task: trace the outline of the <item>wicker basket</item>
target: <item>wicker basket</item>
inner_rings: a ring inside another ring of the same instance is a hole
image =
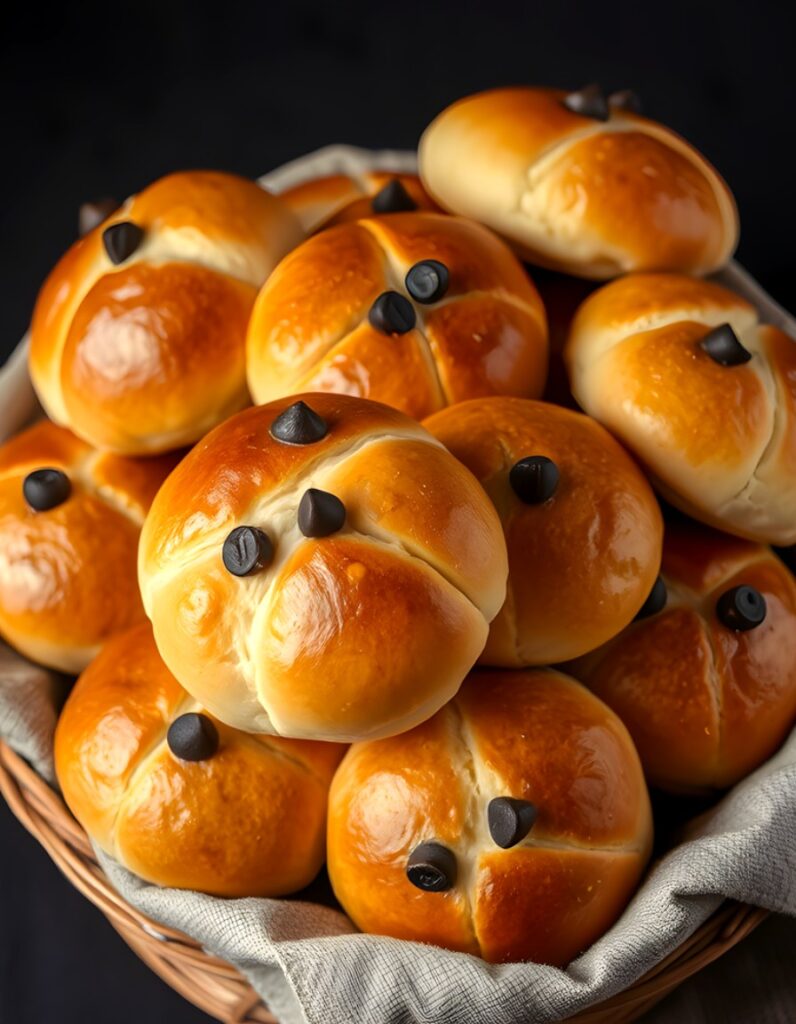
[[[48,853],[70,882],[104,913],[118,934],[153,971],[190,1002],[225,1024],[257,1022],[261,1024],[279,1024],[241,974],[229,964],[210,955],[183,934],[154,923],[124,901],[111,886],[97,862],[89,841],[60,798],[27,764],[6,745],[0,742],[0,790],[13,813]],[[587,1009],[569,1020],[578,1024],[621,1024],[637,1019],[678,985],[744,939],[767,915],[766,911],[728,901],[679,948],[628,989],[601,1004]]]

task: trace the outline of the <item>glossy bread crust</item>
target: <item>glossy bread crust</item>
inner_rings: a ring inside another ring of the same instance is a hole
[[[111,641],[78,680],[59,720],[55,741],[56,772],[65,800],[79,822],[104,851],[148,882],[229,897],[280,896],[305,887],[323,864],[327,790],[344,748],[337,745],[248,736],[215,722],[221,740],[217,752],[201,762],[182,760],[172,752],[167,741],[168,726],[181,715],[202,710],[179,685],[158,656],[149,624],[140,625]]]
[[[500,515],[509,554],[509,578],[506,602],[493,623],[480,663],[507,667],[564,662],[598,646],[627,626],[647,598],[658,574],[663,533],[662,519],[654,494],[635,462],[604,428],[587,416],[549,404],[514,398],[492,398],[464,402],[433,415],[423,425],[480,479]],[[539,504],[524,503],[510,486],[509,471],[522,458],[540,455],[553,460],[561,477],[551,498]]]
[[[675,274],[638,274],[615,281],[592,294],[577,312],[565,352],[572,390],[583,409],[602,423],[642,461],[666,499],[688,514],[718,528],[758,541],[788,545],[796,540],[796,343],[774,326],[760,324],[757,312],[745,299],[715,284]],[[714,360],[699,344],[712,329],[728,323],[752,359],[729,367]]]
[[[394,181],[398,183],[419,210],[438,211],[438,207],[428,196],[417,175],[380,170],[365,172],[356,177],[343,174],[314,178],[279,193],[279,197],[299,219],[303,228],[308,235],[335,225],[374,216],[373,197]]]
[[[419,146],[420,176],[429,194],[446,210],[476,219],[504,236],[522,256],[545,267],[588,278],[605,279],[634,270],[676,270],[703,275],[724,265],[738,242],[738,217],[732,194],[714,168],[679,136],[662,125],[628,111],[612,109],[606,122],[571,112],[564,104],[565,91],[540,88],[503,88],[463,98],[442,112],[424,132]]]
[[[512,253],[488,230],[473,222],[431,213],[398,213],[341,225],[314,236],[285,258],[260,292],[252,314],[247,339],[247,370],[250,392],[258,403],[300,391],[329,391],[376,399],[419,419],[447,405],[469,398],[497,394],[539,396],[544,386],[547,364],[547,330],[544,309],[534,286]],[[402,334],[387,334],[373,326],[368,317],[375,300],[386,291],[395,291],[412,305],[416,326]],[[405,284],[406,273],[417,263],[429,260],[439,261],[449,270],[449,287],[439,300],[425,304],[413,299]]]
[[[95,446],[124,454],[146,454],[176,448],[193,442],[222,419],[248,404],[244,359],[245,330],[257,290],[280,258],[304,237],[298,221],[280,201],[248,180],[216,172],[183,172],[166,176],[136,195],[68,250],[44,283],[36,303],[31,330],[30,370],[35,389],[48,414]],[[104,233],[124,222],[131,222],[144,232],[137,247],[119,264],[112,263],[103,240]]]
[[[618,917],[636,887],[650,852],[652,833],[650,806],[638,758],[625,727],[607,707],[572,680],[556,672],[536,670],[520,672],[479,672],[472,674],[453,701],[430,720],[401,736],[352,745],[336,774],[329,797],[328,868],[336,897],[362,931],[437,944],[497,962],[529,960],[563,966],[599,937]],[[440,842],[456,855],[456,883],[444,892],[426,892],[413,886],[405,876],[409,855],[421,842]],[[490,800],[503,796],[532,802],[538,813],[530,833],[509,849],[500,849],[489,832],[487,810]]]
[[[108,637],[144,619],[136,575],[137,548],[141,524],[156,491],[178,459],[172,455],[138,460],[97,452],[67,430],[43,420],[0,447],[0,633],[15,648],[33,660],[66,673],[81,672]],[[60,470],[68,476],[71,488],[67,501],[45,511],[34,511],[23,497],[23,482],[29,473],[45,468]]]
[[[662,575],[668,591],[667,606],[655,616],[636,622],[609,644],[569,668],[620,715],[633,736],[651,784],[676,793],[728,788],[770,757],[790,731],[796,717],[796,581],[769,548],[688,523],[668,526],[664,547]],[[743,632],[729,628],[716,613],[720,595],[741,584],[755,588],[765,599],[766,615],[761,625]]]
[[[504,602],[507,561],[499,520],[477,480],[419,425],[392,408],[343,395],[314,394],[299,396],[327,424],[327,436],[311,444],[284,444],[269,433],[274,420],[296,401],[294,397],[244,411],[217,428],[192,450],[159,492],[141,535],[139,567],[141,589],[161,655],[182,684],[221,721],[251,731],[342,741],[395,733],[429,717],[453,695],[484,646],[489,623]],[[221,558],[224,542],[234,528],[253,526],[267,534],[273,555],[260,571],[241,577],[230,572]],[[310,488],[328,493],[344,503],[345,523],[327,536],[304,536],[298,525],[298,504]]]

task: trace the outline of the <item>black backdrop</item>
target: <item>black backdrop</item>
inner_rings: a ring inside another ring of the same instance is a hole
[[[793,34],[782,2],[666,3],[457,3],[243,3],[227,0],[214,6],[164,0],[126,6],[81,4],[79,21],[65,4],[51,11],[33,3],[5,18],[0,33],[0,148],[1,356],[5,356],[25,329],[39,283],[75,234],[76,209],[83,199],[106,195],[122,198],[164,172],[178,168],[217,167],[253,176],[330,141],[411,148],[428,120],[458,95],[499,84],[534,82],[574,87],[596,79],[611,89],[633,86],[643,97],[646,112],[678,129],[716,163],[735,191],[742,218],[741,260],[783,304],[796,306],[791,268],[796,219],[793,162],[787,155],[794,128]],[[3,806],[0,810],[0,1023],[198,1021],[205,1019],[158,983],[125,949],[99,917],[60,877]]]

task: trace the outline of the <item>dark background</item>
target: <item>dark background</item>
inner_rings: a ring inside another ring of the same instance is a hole
[[[573,88],[595,79],[610,89],[633,87],[642,95],[647,113],[679,130],[716,164],[735,191],[743,224],[739,258],[784,306],[796,307],[792,252],[796,215],[791,147],[796,91],[793,84],[794,36],[785,3],[777,2],[567,4],[434,3],[220,3],[216,6],[162,0],[129,6],[81,4],[79,21],[68,9],[31,4],[4,18],[0,33],[0,230],[2,321],[0,360],[24,333],[38,285],[75,234],[77,207],[86,199],[108,195],[122,199],[168,170],[196,167],[222,168],[253,176],[325,143],[344,142],[377,147],[413,147],[426,123],[454,98],[495,84],[538,83]],[[65,881],[2,805],[0,809],[0,1020],[1,1024],[191,1022],[207,1020],[159,982],[123,945],[100,916]],[[793,948],[794,927],[777,920],[655,1012],[654,1021],[792,1021],[794,985],[778,953]]]

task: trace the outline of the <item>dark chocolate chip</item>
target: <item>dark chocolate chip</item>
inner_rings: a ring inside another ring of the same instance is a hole
[[[87,234],[100,224],[118,208],[119,204],[116,200],[109,198],[104,198],[93,201],[86,202],[80,205],[78,216],[78,230],[81,237]]]
[[[667,601],[667,588],[661,576],[658,576],[649,594],[641,608],[635,616],[635,620],[640,620],[657,614],[665,608]]]
[[[640,114],[642,110],[642,104],[640,98],[637,93],[630,89],[616,91],[609,95],[608,100],[608,105],[611,110],[620,110]]]
[[[413,329],[416,322],[416,317],[414,307],[405,297],[394,291],[387,291],[378,296],[371,308],[369,314],[369,321],[374,328],[386,334],[403,334]]]
[[[577,91],[570,93],[563,101],[564,106],[573,113],[601,121],[607,121],[610,116],[610,108],[601,87],[595,82]]]
[[[429,892],[441,892],[452,888],[456,883],[457,867],[455,854],[442,844],[432,841],[419,844],[412,852],[408,860],[406,872],[409,881],[419,889]]]
[[[444,296],[449,286],[449,272],[447,267],[442,263],[436,260],[424,260],[412,266],[406,275],[405,284],[408,292],[415,300],[426,304],[436,302]]]
[[[144,235],[143,229],[138,225],[130,221],[123,221],[111,225],[103,231],[102,238],[105,249],[111,261],[116,265],[121,264],[133,254],[140,244]]]
[[[346,513],[345,505],[336,495],[314,488],[310,488],[304,494],[301,499],[298,510],[298,524],[301,531],[307,537],[324,537],[339,531],[345,523]]]
[[[490,800],[487,811],[489,831],[494,841],[500,848],[507,849],[513,847],[523,839],[531,829],[537,817],[537,808],[531,803],[524,800],[507,797],[501,797]]]
[[[268,536],[260,528],[249,526],[242,526],[232,530],[223,543],[222,552],[223,563],[231,574],[241,577],[251,575],[261,570],[270,563],[273,556],[273,546]]]
[[[727,322],[712,330],[700,340],[699,345],[716,363],[727,367],[743,364],[751,360],[752,354],[742,345],[734,331]]]
[[[46,511],[62,504],[71,496],[71,484],[69,478],[62,470],[51,468],[41,468],[28,474],[23,481],[23,496],[29,507],[35,511]]]
[[[193,762],[207,760],[217,753],[219,746],[219,735],[216,726],[208,716],[200,713],[186,713],[174,720],[168,729],[167,738],[168,745],[173,754],[181,760]]]
[[[765,599],[761,593],[751,586],[741,585],[724,592],[718,600],[716,608],[718,618],[727,628],[737,631],[747,631],[757,627],[765,620],[767,609]]]
[[[291,405],[280,414],[273,422],[270,429],[270,433],[273,438],[284,443],[299,445],[311,444],[323,439],[328,434],[328,426],[324,419],[301,400]]]
[[[412,211],[417,209],[417,205],[398,178],[393,178],[377,193],[372,197],[371,206],[374,213],[381,214]]]
[[[796,544],[789,547],[775,547],[774,551],[790,570],[796,576]]]
[[[540,504],[550,499],[556,491],[560,478],[559,470],[554,462],[547,457],[538,455],[524,458],[518,461],[511,469],[509,475],[510,485],[518,497],[526,504]]]

